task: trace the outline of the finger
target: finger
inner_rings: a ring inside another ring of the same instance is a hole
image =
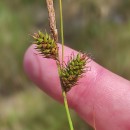
[[[67,96],[70,107],[71,107],[87,122],[91,125],[95,125],[97,130],[129,130],[130,128],[130,82],[111,72],[107,70],[93,61],[91,61],[86,65],[91,67],[91,70],[86,72],[84,75],[84,77],[79,80],[79,84],[72,88],[70,92],[67,93]],[[61,88],[58,74],[57,67],[55,61],[50,59],[46,59],[39,55],[33,54],[36,53],[33,46],[31,46],[27,51],[24,58],[24,68],[26,72],[30,79],[34,81],[43,91],[57,100],[61,102],[63,101],[61,92]],[[75,55],[77,52],[67,47],[65,47],[64,56],[65,63],[68,59],[68,56],[72,54],[72,51]],[[61,45],[59,45],[60,56],[61,58]]]

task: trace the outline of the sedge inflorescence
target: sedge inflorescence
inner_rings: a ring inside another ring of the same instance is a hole
[[[87,54],[84,54],[78,53],[76,57],[75,58],[73,54],[67,64],[64,65],[64,67],[62,67],[61,72],[61,77],[62,85],[64,86],[62,86],[65,92],[68,92],[72,87],[76,85],[79,79],[80,78],[84,75],[82,74],[86,72],[86,63],[88,59],[86,55]]]
[[[76,56],[72,55],[71,56],[67,64],[61,65],[58,58],[58,47],[55,41],[51,37],[50,35],[46,33],[44,35],[40,30],[38,33],[34,33],[33,37],[35,41],[34,40],[34,44],[36,44],[36,48],[34,49],[38,50],[39,53],[43,55],[42,56],[46,58],[50,58],[56,60],[58,64],[60,67],[60,78],[62,85],[63,90],[66,92],[68,92],[72,87],[76,85],[79,79],[80,78],[81,78],[86,71],[86,64],[89,58],[88,58],[86,54],[84,54],[78,53]]]
[[[41,52],[40,53],[43,57],[48,58],[57,59],[58,52],[58,48],[56,42],[51,37],[48,33],[43,34],[40,30],[38,33],[34,33],[33,37],[35,41],[34,40],[34,44],[36,44],[36,48],[35,49],[39,51],[37,52]]]

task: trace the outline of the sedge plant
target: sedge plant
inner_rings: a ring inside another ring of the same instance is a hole
[[[59,52],[57,43],[58,41],[58,32],[56,27],[55,12],[53,4],[53,0],[46,0],[49,16],[50,34],[46,33],[48,32],[42,33],[44,32],[39,31],[33,35],[34,41],[33,43],[36,45],[35,48],[43,58],[46,58],[55,60],[57,64],[58,72],[61,86],[63,98],[64,100],[64,104],[67,116],[68,122],[69,122],[70,130],[74,130],[74,129],[70,114],[66,95],[71,89],[73,87],[77,84],[79,80],[83,75],[86,71],[86,65],[89,58],[85,55],[87,54],[79,53],[75,56],[76,55],[71,55],[67,63],[64,63],[64,37],[63,24],[62,5],[62,0],[59,0],[60,18],[60,29],[62,44],[62,59],[60,62],[59,56]]]

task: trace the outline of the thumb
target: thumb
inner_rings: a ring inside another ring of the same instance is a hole
[[[92,61],[87,64],[91,67],[91,71],[85,72],[84,77],[79,80],[79,84],[72,88],[70,92],[67,93],[68,103],[69,101],[69,106],[75,110],[83,119],[91,125],[93,126],[95,121],[96,130],[130,130],[130,82],[115,74],[107,70],[93,61]],[[37,84],[43,91],[55,99],[61,102],[63,101],[61,92],[61,88],[57,70],[57,67],[55,61],[51,59],[46,59],[39,55],[35,55],[34,45],[27,50],[27,51],[24,58],[24,67],[25,71],[31,80]],[[73,51],[75,55],[77,52],[67,47],[65,47],[64,56],[65,63],[68,59],[68,57]],[[59,45],[60,57],[61,55],[61,45]]]

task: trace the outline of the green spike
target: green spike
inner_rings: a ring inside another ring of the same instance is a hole
[[[39,43],[43,42],[43,39],[42,38],[38,38],[37,40]]]

